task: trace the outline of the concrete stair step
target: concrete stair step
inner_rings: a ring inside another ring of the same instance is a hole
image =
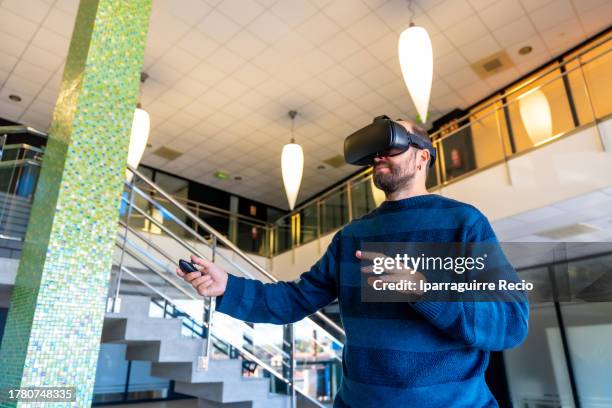
[[[227,380],[222,382],[206,383],[192,383],[175,381],[175,391],[211,401],[227,403],[263,400],[267,399],[269,392],[269,378],[249,378],[239,377],[232,380]]]
[[[139,344],[143,342],[177,339],[181,337],[181,331],[182,321],[178,319],[148,318],[134,319],[107,317],[103,328],[102,337],[102,342],[111,343]]]
[[[234,380],[241,377],[242,373],[242,361],[238,359],[230,359],[226,360],[209,360],[209,367],[207,371],[201,371],[197,369],[196,360],[192,363],[153,363],[151,367],[151,374],[157,377],[171,379],[184,382],[194,383],[217,382],[228,380]]]
[[[0,221],[5,221],[10,218],[23,219],[28,219],[30,215],[31,211],[31,207],[28,203],[28,205],[17,204],[13,202],[6,202],[4,203],[0,202],[0,208],[1,216]]]
[[[6,236],[17,237],[25,237],[26,232],[27,228],[27,225],[23,224],[25,225],[0,225],[0,233]]]
[[[147,318],[149,314],[149,310],[151,301],[149,297],[143,296],[137,296],[123,295],[119,297],[120,301],[119,313],[111,313],[107,314],[107,317],[115,317],[128,318],[132,317],[138,319]]]
[[[226,407],[239,408],[290,408],[290,398],[285,395],[269,393],[270,378],[242,377],[242,359],[211,360],[207,371],[197,369],[197,359],[201,355],[206,339],[181,337],[182,319],[149,318],[150,298],[146,296],[132,295],[122,295],[119,313],[106,313],[101,342],[110,343],[127,343],[126,358],[130,360],[151,361],[151,376],[175,380],[175,391],[198,398],[198,408],[214,408]],[[308,408],[318,406],[298,395],[297,404],[298,408]]]
[[[268,394],[268,397],[264,400],[235,402],[231,403],[223,403],[207,400],[202,398],[198,399],[198,408],[291,408],[291,401],[288,396],[279,394]]]
[[[203,349],[206,342],[204,339],[188,338],[179,338],[175,339],[166,339],[163,341],[154,342],[143,345],[135,344],[127,346],[126,357],[129,360],[136,360],[156,362],[185,362],[190,363],[197,360],[198,356],[202,354]]]

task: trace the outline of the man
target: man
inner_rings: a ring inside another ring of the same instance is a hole
[[[399,303],[365,302],[361,297],[362,258],[371,259],[371,255],[361,251],[365,242],[497,242],[488,220],[473,206],[426,192],[425,183],[431,152],[411,145],[407,150],[390,150],[375,156],[373,166],[375,185],[385,192],[386,199],[378,208],[361,218],[353,221],[336,233],[322,258],[296,281],[268,284],[229,275],[213,263],[193,257],[193,261],[202,267],[201,272],[186,274],[177,269],[177,274],[185,279],[203,296],[217,296],[217,310],[244,321],[286,324],[300,320],[338,298],[346,337],[343,353],[343,383],[335,401],[334,407],[488,407],[497,405],[484,380],[490,350],[500,350],[519,345],[527,334],[528,310],[527,302],[437,302],[426,300]],[[410,122],[400,122],[411,136],[430,142],[426,132]],[[393,276],[381,275],[380,279],[392,281]]]

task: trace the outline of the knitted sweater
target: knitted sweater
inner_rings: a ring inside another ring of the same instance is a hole
[[[508,302],[444,302],[424,301],[397,303],[361,302],[361,262],[354,255],[364,242],[498,242],[486,217],[473,206],[436,195],[430,194],[394,201],[386,201],[372,212],[350,223],[336,233],[322,258],[296,281],[269,284],[230,275],[225,294],[218,298],[217,310],[243,321],[282,324],[298,321],[338,298],[346,339],[343,351],[343,374],[342,385],[334,403],[334,407],[420,407],[496,407],[496,403],[483,377],[489,361],[489,351],[510,348],[519,345],[527,334],[529,309],[526,301]]]

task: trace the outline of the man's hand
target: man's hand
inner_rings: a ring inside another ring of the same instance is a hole
[[[228,274],[212,262],[201,259],[192,255],[191,258],[192,263],[201,266],[198,272],[185,273],[177,267],[176,272],[178,276],[183,278],[187,282],[191,284],[201,296],[209,297],[214,296],[219,296],[224,294],[227,286]]]
[[[373,286],[375,281],[379,281],[393,283],[398,283],[404,281],[414,281],[418,289],[420,280],[425,280],[425,276],[420,272],[409,269],[393,269],[391,270],[386,270],[383,274],[379,274],[372,276],[368,276],[367,281],[370,286]],[[387,258],[387,256],[383,254],[374,252],[365,252],[358,250],[354,254],[360,261],[369,261],[373,263],[375,258]],[[360,269],[362,273],[369,275],[373,275],[373,265],[368,266],[362,266]],[[401,292],[419,296],[423,294],[420,290],[416,289],[412,291],[399,291]]]

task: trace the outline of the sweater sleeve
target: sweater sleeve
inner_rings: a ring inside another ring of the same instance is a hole
[[[325,253],[321,259],[295,281],[291,282],[263,283],[257,280],[229,275],[226,291],[223,295],[217,298],[217,310],[238,319],[249,322],[258,323],[286,324],[298,321],[330,303],[337,297],[337,282],[339,258],[339,231],[333,238]]]
[[[526,337],[528,329],[529,306],[525,292],[517,292],[511,301],[505,295],[505,300],[440,302],[427,300],[426,296],[421,300],[410,305],[434,326],[449,336],[466,345],[485,350],[501,350],[514,347],[520,344]],[[485,215],[481,215],[468,234],[467,242],[479,242],[498,243],[494,233]],[[516,272],[502,254],[504,260],[510,269],[509,273],[514,279],[519,280]]]

